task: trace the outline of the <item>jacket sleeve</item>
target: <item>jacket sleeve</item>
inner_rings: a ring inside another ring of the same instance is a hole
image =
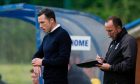
[[[43,66],[47,65],[45,66],[60,66],[67,65],[69,63],[69,59],[71,50],[71,40],[69,35],[67,34],[69,33],[62,33],[64,34],[60,34],[58,39],[56,40],[59,40],[59,44],[58,47],[59,45],[58,49],[59,48],[58,52],[58,56],[55,57],[57,58],[51,59],[43,59],[42,64]]]
[[[43,43],[42,41],[41,45],[37,51],[33,56],[32,59],[37,58],[43,58],[44,57],[43,48]]]
[[[122,52],[123,57],[123,61],[117,64],[115,64],[111,65],[110,70],[110,71],[122,73],[120,72],[124,73],[122,72],[129,72],[135,69],[136,63],[137,49],[137,44],[134,38],[132,38],[127,41],[123,43]]]

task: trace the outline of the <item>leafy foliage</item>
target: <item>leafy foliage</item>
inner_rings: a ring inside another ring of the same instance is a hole
[[[89,1],[85,0],[79,0],[75,1],[75,0],[72,1],[74,2],[72,8],[73,9],[79,10],[81,11],[88,12],[92,14],[94,14],[98,16],[99,16],[105,20],[106,19],[110,16],[115,15],[120,17],[124,22],[124,24],[125,24],[132,21],[137,19],[140,18],[139,12],[140,10],[140,5],[139,7],[140,0],[87,0]],[[78,2],[78,1],[81,2],[80,1],[83,3],[78,3],[77,2]],[[78,5],[74,5],[75,3]]]
[[[104,19],[104,20],[108,18],[107,17],[114,15],[118,16],[125,22],[123,23],[127,23],[137,19],[140,18],[139,12],[140,10],[140,5],[139,7],[140,0],[1,0],[0,4],[2,5],[4,4],[21,3],[26,3],[30,4],[39,5],[55,7],[70,9],[83,11],[86,12],[97,15],[98,16]]]
[[[10,63],[30,63],[31,61],[32,56],[35,51],[35,29],[33,25],[23,22],[24,21],[14,19],[0,18],[0,26],[1,24],[0,31],[0,59],[1,57],[0,62],[3,63],[7,62]]]

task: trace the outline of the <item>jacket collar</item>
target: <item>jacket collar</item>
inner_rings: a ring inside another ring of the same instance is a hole
[[[117,38],[113,41],[119,42],[122,38],[123,36],[127,34],[127,32],[125,28],[122,28],[122,30],[119,34],[118,32]]]
[[[60,28],[60,24],[57,24],[51,31],[51,32],[55,31],[59,26]]]

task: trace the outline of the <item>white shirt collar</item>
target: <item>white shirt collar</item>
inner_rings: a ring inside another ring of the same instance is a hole
[[[52,32],[58,28],[59,26],[60,28],[60,24],[58,24],[50,31]]]

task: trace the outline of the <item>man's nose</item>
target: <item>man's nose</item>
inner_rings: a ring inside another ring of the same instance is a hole
[[[39,25],[41,29],[42,29],[42,25]]]
[[[108,32],[108,35],[111,36],[111,34],[112,33]]]

